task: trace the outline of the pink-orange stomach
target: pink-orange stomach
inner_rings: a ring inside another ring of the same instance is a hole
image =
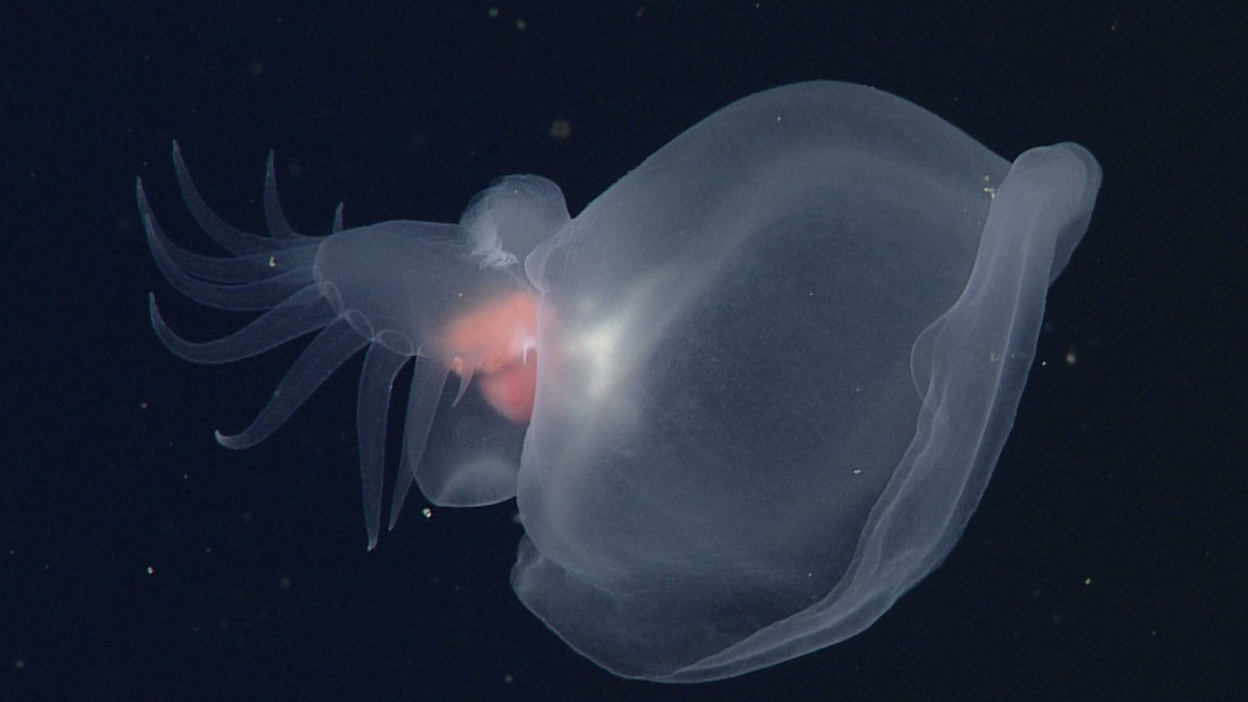
[[[469,373],[482,395],[495,411],[514,423],[528,423],[532,415],[537,379],[537,359],[535,351],[537,334],[538,299],[529,292],[516,292],[507,297],[493,301],[451,323],[444,334],[443,347],[451,359],[451,370],[462,377]]]

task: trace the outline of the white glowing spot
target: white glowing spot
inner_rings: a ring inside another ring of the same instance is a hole
[[[607,322],[581,335],[577,338],[572,350],[578,356],[586,360],[586,368],[590,371],[586,386],[590,398],[604,398],[609,395],[616,382],[619,368],[618,351],[620,339],[623,332],[622,325],[614,322]]]

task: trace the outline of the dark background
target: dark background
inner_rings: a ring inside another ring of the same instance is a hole
[[[0,3],[0,700],[1244,700],[1248,671],[1248,471],[1245,467],[1245,264],[1248,71],[1243,3],[1134,0],[1036,3],[760,2],[173,3]],[[285,210],[298,230],[326,233],[335,203],[345,199],[348,226],[401,217],[454,222],[470,197],[503,173],[540,173],[561,184],[573,214],[676,134],[733,100],[776,85],[819,77],[870,84],[923,105],[1010,159],[1028,147],[1071,139],[1090,148],[1106,172],[1091,230],[1052,292],[1037,358],[1012,436],[978,512],[951,558],[866,632],[835,647],[738,679],[699,686],[666,686],[615,679],[568,650],[514,599],[507,580],[520,532],[510,506],[419,515],[420,496],[375,552],[365,552],[354,431],[355,363],[329,383],[273,439],[245,453],[218,448],[212,429],[237,430],[252,418],[299,347],[221,369],[187,365],[161,348],[147,324],[146,294],[156,290],[174,325],[203,336],[238,327],[240,318],[203,312],[171,291],[153,266],[135,214],[134,176],[142,176],[160,219],[179,242],[196,241],[173,182],[169,143],[176,137],[207,200],[233,224],[259,231],[264,156],[276,149]],[[567,140],[549,136],[557,118],[572,126]]]

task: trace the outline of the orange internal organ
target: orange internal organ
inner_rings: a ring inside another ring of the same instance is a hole
[[[532,415],[537,379],[537,358],[532,352],[536,347],[537,337],[538,299],[529,292],[518,292],[491,302],[468,314],[454,320],[447,326],[442,345],[451,357],[451,370],[461,377],[477,380],[479,390],[493,409],[512,422],[528,423]]]

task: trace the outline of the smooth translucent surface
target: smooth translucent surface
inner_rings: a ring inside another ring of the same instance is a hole
[[[140,189],[140,207],[158,261],[177,289],[208,305],[270,311],[234,338],[197,346],[179,339],[153,314],[161,339],[186,358],[213,363],[243,357],[323,327],[254,426],[222,443],[248,446],[266,437],[341,360],[368,345],[359,403],[362,465],[371,545],[380,511],[385,404],[396,371],[409,356],[419,356],[391,522],[413,473],[427,497],[438,504],[484,504],[515,496],[526,532],[511,580],[520,599],[573,648],[619,675],[685,683],[739,675],[844,640],[867,627],[947,555],[976,507],[1010,428],[1034,351],[1047,291],[1088,225],[1101,173],[1093,157],[1073,143],[1033,149],[1009,163],[931,113],[886,93],[848,84],[820,82],[779,87],[736,102],[680,135],[570,220],[556,186],[533,176],[507,179],[474,201],[459,226],[395,221],[308,240],[292,233],[269,196],[270,239],[235,232],[208,213],[177,161],[192,214],[236,258],[208,259],[174,249],[159,231]],[[537,364],[536,399],[527,429],[493,417],[470,390],[461,406],[441,408],[427,455],[421,456],[444,378],[463,358],[437,345],[441,328],[479,304],[519,291],[540,295],[538,334],[522,358]]]

